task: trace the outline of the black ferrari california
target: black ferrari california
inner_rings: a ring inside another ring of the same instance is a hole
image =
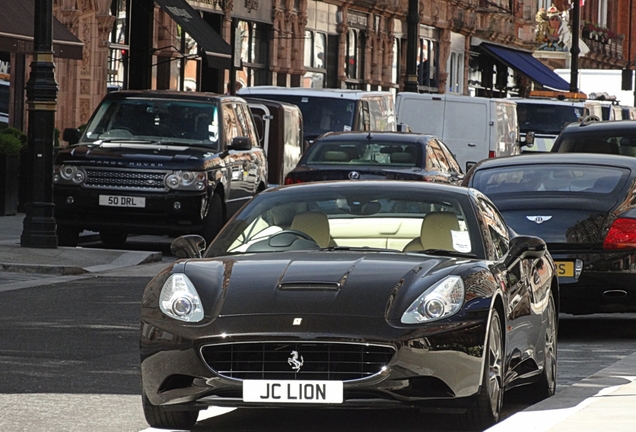
[[[636,158],[609,154],[563,153],[549,153],[487,160],[477,164],[466,177],[465,185],[482,191],[496,204],[510,227],[518,233],[539,236],[547,242],[548,249],[556,262],[561,288],[561,312],[579,314],[625,312],[636,312]]]
[[[412,408],[427,412],[455,412],[466,428],[482,430],[498,421],[505,391],[525,384],[533,398],[552,396],[556,383],[559,287],[554,264],[542,238],[512,233],[491,201],[477,190],[449,185],[402,181],[344,181],[300,184],[265,190],[233,217],[206,250],[202,238],[192,234],[173,241],[173,252],[180,258],[159,274],[147,285],[142,299],[140,344],[143,406],[147,422],[155,428],[190,428],[196,423],[199,411],[210,406],[289,408]]]

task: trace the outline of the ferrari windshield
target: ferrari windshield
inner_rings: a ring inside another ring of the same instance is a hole
[[[467,197],[461,194],[441,194],[437,191],[429,192],[421,190],[410,191],[397,187],[386,190],[376,190],[365,186],[362,181],[349,188],[334,188],[330,187],[267,191],[256,197],[226,227],[208,250],[207,256],[217,256],[236,253],[271,252],[290,250],[320,250],[365,249],[416,252],[434,249],[451,253],[470,255],[476,253],[474,245],[479,243],[478,234]]]
[[[93,118],[87,126],[82,142],[109,141],[146,141],[191,144],[200,144],[216,147],[219,137],[218,105],[214,102],[198,102],[167,99],[129,98],[128,99],[108,100],[101,104]]]

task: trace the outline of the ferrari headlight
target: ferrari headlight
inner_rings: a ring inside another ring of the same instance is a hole
[[[458,276],[448,276],[435,284],[414,301],[402,316],[401,322],[405,324],[414,324],[432,321],[450,316],[458,312],[461,308],[464,302],[465,291],[462,279]]]
[[[202,320],[204,316],[203,310],[200,298],[193,284],[185,274],[177,273],[170,276],[166,281],[163,286],[160,294],[159,303],[160,308],[163,313],[175,319],[188,322],[198,322]]]

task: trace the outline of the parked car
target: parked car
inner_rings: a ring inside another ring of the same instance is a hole
[[[396,99],[397,124],[407,124],[411,131],[438,136],[450,149],[462,168],[466,171],[477,162],[483,159],[520,154],[520,146],[515,102],[508,99],[475,97],[447,94],[432,94],[408,92],[400,92]]]
[[[561,311],[572,314],[636,311],[636,266],[636,158],[613,155],[573,153],[562,154],[542,153],[515,158],[504,158],[480,162],[465,177],[463,185],[481,190],[497,205],[508,225],[518,233],[538,236],[544,239],[556,263],[561,285]]]
[[[437,137],[423,134],[400,132],[332,132],[319,137],[305,153],[296,167],[285,177],[285,185],[313,181],[336,180],[361,180],[376,179],[399,180],[418,180],[459,184],[463,176],[461,168],[450,151]]]
[[[102,242],[112,247],[124,244],[129,233],[172,235],[198,233],[210,241],[229,217],[250,198],[267,186],[267,165],[263,150],[259,145],[252,116],[245,100],[236,97],[205,93],[158,91],[122,91],[107,94],[95,111],[81,135],[78,129],[65,129],[63,136],[70,146],[59,150],[54,163],[54,197],[58,242],[62,245],[74,246],[82,230],[98,231]]]
[[[301,110],[295,105],[273,100],[245,97],[255,121],[257,131],[268,162],[268,180],[269,186],[278,186],[283,184],[285,176],[296,166],[302,155],[305,146],[303,140],[303,120]]]
[[[631,156],[636,156],[636,122],[629,120],[605,121],[595,121],[594,118],[574,124],[569,125],[558,135],[551,152],[565,153],[580,152],[611,154],[617,154]]]
[[[172,263],[148,284],[142,297],[140,345],[143,410],[152,427],[190,429],[197,420],[197,411],[208,405],[269,408],[428,408],[457,413],[469,427],[483,429],[498,421],[505,390],[527,384],[527,395],[547,397],[555,392],[559,289],[554,264],[541,238],[512,234],[490,199],[475,190],[456,186],[404,181],[337,181],[268,188],[240,210],[202,254],[205,241],[197,235],[178,237],[172,244],[175,255],[186,258]]]
[[[303,119],[304,141],[311,144],[315,138],[326,132],[333,131],[396,131],[394,100],[393,93],[386,91],[371,91],[340,89],[315,88],[268,86],[242,87],[237,93],[241,96],[277,100],[297,105],[302,112]]]

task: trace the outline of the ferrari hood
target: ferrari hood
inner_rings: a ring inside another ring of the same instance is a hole
[[[385,317],[392,301],[405,296],[415,298],[433,283],[450,273],[456,266],[458,259],[411,254],[383,253],[376,254],[334,251],[308,252],[258,254],[189,261],[185,266],[185,273],[193,283],[202,299],[207,315],[219,316],[299,314],[339,315]]]

